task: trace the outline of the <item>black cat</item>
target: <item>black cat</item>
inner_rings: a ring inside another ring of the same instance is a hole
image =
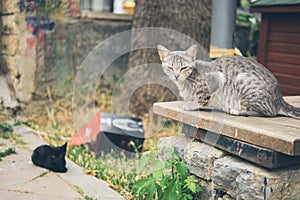
[[[66,172],[67,168],[65,167],[66,163],[65,157],[67,145],[67,143],[64,144],[64,145],[57,147],[46,145],[42,145],[36,148],[33,153],[31,157],[33,163],[38,166],[51,170],[55,172]]]

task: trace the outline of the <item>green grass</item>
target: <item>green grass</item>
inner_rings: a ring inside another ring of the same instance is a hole
[[[85,169],[85,172],[107,182],[111,188],[117,191],[127,199],[134,199],[134,195],[130,194],[135,181],[139,179],[142,175],[137,174],[136,169],[138,164],[138,160],[134,159],[127,159],[124,155],[124,157],[121,156],[117,157],[111,153],[104,155],[97,159],[94,153],[89,152],[88,148],[85,144],[81,146],[74,146],[68,150],[67,154],[68,158],[75,162],[77,164]]]
[[[15,146],[16,145],[22,146],[27,144],[23,141],[23,140],[21,136],[13,133],[13,126],[18,125],[22,122],[15,121],[11,124],[4,122],[0,124],[0,138],[7,139],[9,139],[15,142]]]
[[[13,154],[16,154],[16,151],[14,147],[12,147],[5,149],[5,150],[0,152],[0,161],[1,161],[3,157]]]

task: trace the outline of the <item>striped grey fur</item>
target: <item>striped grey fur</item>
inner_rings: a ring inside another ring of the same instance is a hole
[[[193,45],[185,51],[171,51],[159,44],[157,48],[162,64],[163,71],[168,75],[170,79],[174,81],[186,103],[184,105],[184,109],[189,110],[194,110],[208,108],[216,109],[233,115],[260,116],[273,117],[279,115],[293,117],[300,116],[300,109],[288,104],[283,100],[278,81],[267,68],[253,60],[239,56],[225,56],[210,62],[196,60],[197,50],[197,46]]]

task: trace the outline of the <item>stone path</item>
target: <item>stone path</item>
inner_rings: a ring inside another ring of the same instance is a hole
[[[87,199],[112,200],[125,199],[119,194],[113,190],[104,182],[90,175],[85,174],[80,167],[68,159],[67,162],[68,173],[55,173],[45,169],[33,165],[31,161],[31,152],[38,146],[45,143],[37,136],[33,134],[33,130],[27,127],[16,127],[15,133],[21,135],[23,139],[23,141],[27,143],[24,147],[15,147],[17,154],[12,154],[3,158],[0,162],[0,199],[14,199],[18,200],[37,199],[49,200],[68,199]],[[1,151],[14,146],[14,142],[9,140],[0,138],[0,151]]]

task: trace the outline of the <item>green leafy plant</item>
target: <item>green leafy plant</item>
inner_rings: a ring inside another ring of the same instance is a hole
[[[5,122],[3,123],[1,123],[0,126],[0,134],[1,138],[6,139],[10,138],[12,134],[13,130],[13,126]]]
[[[249,31],[248,38],[247,38],[249,43],[247,51],[245,56],[255,59],[256,53],[257,55],[256,48],[257,50],[259,36],[260,22],[256,17],[255,14],[238,14],[236,18],[236,23],[242,26],[247,27]]]
[[[0,152],[0,161],[3,159],[1,158],[12,154],[16,154],[15,148],[11,147],[12,148],[9,148],[5,150]]]
[[[148,153],[144,154],[140,161],[139,171],[146,166],[153,167],[153,171],[151,173],[148,177],[142,178],[135,183],[133,187],[133,193],[138,195],[138,199],[148,199],[177,200],[188,200],[193,199],[193,194],[201,192],[202,188],[198,185],[194,176],[189,174],[187,165],[181,160],[178,151],[173,147],[167,155],[169,158],[166,163],[165,163],[159,159],[152,156]],[[154,152],[157,150],[156,148]]]
[[[5,122],[0,124],[0,138],[6,139],[10,139],[14,141],[16,145],[23,145],[27,144],[23,141],[21,136],[13,133],[13,126],[18,126],[20,122],[19,121],[15,121],[11,124]]]

